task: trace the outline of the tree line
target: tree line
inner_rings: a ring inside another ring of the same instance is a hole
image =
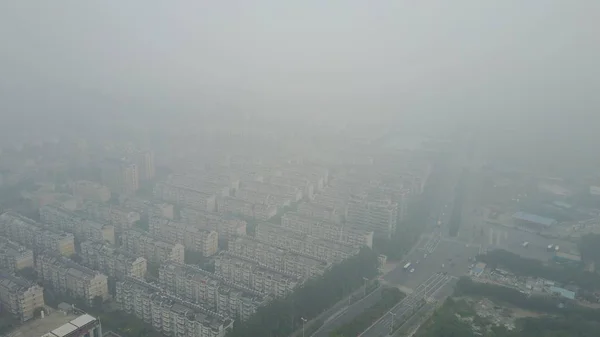
[[[233,329],[229,332],[228,337],[287,337],[293,332],[302,328],[303,319],[310,320],[316,317],[354,291],[364,285],[363,277],[371,278],[377,275],[377,256],[371,249],[363,248],[358,254],[334,266],[321,277],[307,281],[295,291],[283,299],[276,299],[261,307],[257,311],[251,318],[243,322],[236,321]]]

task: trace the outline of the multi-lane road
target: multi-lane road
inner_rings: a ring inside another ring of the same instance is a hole
[[[398,323],[410,318],[424,303],[431,301],[440,290],[455,279],[451,276],[445,275],[441,273],[433,273],[426,281],[421,284],[410,294],[396,305],[386,314],[374,323],[362,333],[358,336],[367,337],[376,337],[385,336],[391,333]]]

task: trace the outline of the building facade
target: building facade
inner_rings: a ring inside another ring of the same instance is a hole
[[[295,212],[287,212],[282,217],[282,227],[291,230],[300,232],[311,236],[355,246],[363,246],[372,247],[373,243],[373,232],[352,228],[339,224],[313,217],[306,216]]]
[[[76,238],[82,241],[89,240],[102,242],[106,241],[115,244],[115,233],[114,226],[97,222],[89,219],[78,213],[74,212],[58,207],[49,205],[41,207],[39,210],[41,221],[46,224],[56,229],[68,232],[73,233]]]
[[[224,337],[228,331],[233,328],[233,320],[208,309],[175,296],[169,295],[161,288],[140,280],[129,279],[124,281],[117,282],[116,289],[116,301],[124,312],[132,314],[150,324],[157,330],[170,337]]]
[[[233,317],[238,317],[242,320],[245,320],[255,313],[257,308],[266,301],[266,293],[258,292],[239,284],[232,282],[212,273],[202,270],[191,265],[168,263],[161,266],[159,270],[159,283],[163,286],[170,292],[191,302],[197,303],[222,315]]]
[[[122,248],[132,254],[145,257],[148,261],[152,262],[161,263],[167,261],[173,261],[179,263],[183,263],[184,261],[185,247],[178,243],[174,243],[163,240],[139,230],[132,229],[124,232],[122,236]]]
[[[95,297],[99,297],[103,300],[109,299],[108,289],[107,276],[101,273],[78,264],[64,257],[40,254],[36,258],[35,266],[39,277],[50,284],[55,290],[83,300],[89,305],[93,305]]]
[[[10,271],[17,271],[26,268],[33,268],[34,262],[33,251],[15,242],[9,240],[3,237],[0,237],[0,268]]]
[[[5,271],[0,270],[0,302],[2,306],[2,311],[8,311],[22,322],[27,321],[33,318],[35,313],[36,309],[44,307],[43,288],[34,283]]]
[[[285,297],[293,291],[302,281],[302,277],[292,274],[285,274],[273,269],[268,268],[260,265],[256,262],[230,253],[223,252],[216,257],[215,264],[215,273],[220,276],[235,283],[243,285],[253,290],[263,293],[268,293],[281,298]]]
[[[170,242],[182,244],[186,248],[190,250],[202,253],[203,257],[208,257],[217,253],[218,249],[218,232],[211,230],[206,230],[195,226],[173,221],[159,217],[151,217],[149,220],[149,229],[151,234],[164,239]]]
[[[4,237],[28,247],[37,252],[42,251],[51,251],[65,256],[69,256],[75,253],[74,237],[73,234],[45,227],[41,224],[33,220],[20,215],[11,211],[0,214],[0,234]]]
[[[117,249],[102,243],[89,241],[81,242],[81,251],[82,263],[90,268],[98,270],[110,277],[118,279],[124,279],[125,277],[144,278],[147,271],[147,262],[145,258],[140,256],[139,257]]]

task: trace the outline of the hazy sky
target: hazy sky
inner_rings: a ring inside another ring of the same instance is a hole
[[[54,1],[2,0],[0,4],[0,111],[11,120],[32,115],[45,115],[60,120],[73,115],[122,117],[168,115],[210,112],[244,112],[300,116],[326,115],[335,118],[388,118],[394,116],[435,121],[439,124],[459,116],[489,123],[528,125],[535,129],[559,129],[566,124],[591,130],[600,126],[599,109],[600,1],[596,0],[435,0],[337,0],[301,0],[158,1],[140,0],[116,1],[68,0]]]

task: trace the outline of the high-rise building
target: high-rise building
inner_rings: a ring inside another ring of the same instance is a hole
[[[346,221],[347,225],[354,228],[367,231],[372,231],[376,237],[389,238],[395,233],[398,220],[398,204],[390,201],[371,201],[360,198],[351,198],[347,208]]]
[[[124,159],[116,160],[118,159],[107,159],[102,163],[101,170],[101,175],[102,183],[107,186],[114,193],[128,195],[135,193],[139,188],[139,174],[137,165]]]
[[[134,151],[131,155],[131,159],[136,165],[138,169],[139,177],[140,180],[147,180],[151,179],[155,176],[155,172],[154,153],[148,150],[144,151],[145,150]]]

